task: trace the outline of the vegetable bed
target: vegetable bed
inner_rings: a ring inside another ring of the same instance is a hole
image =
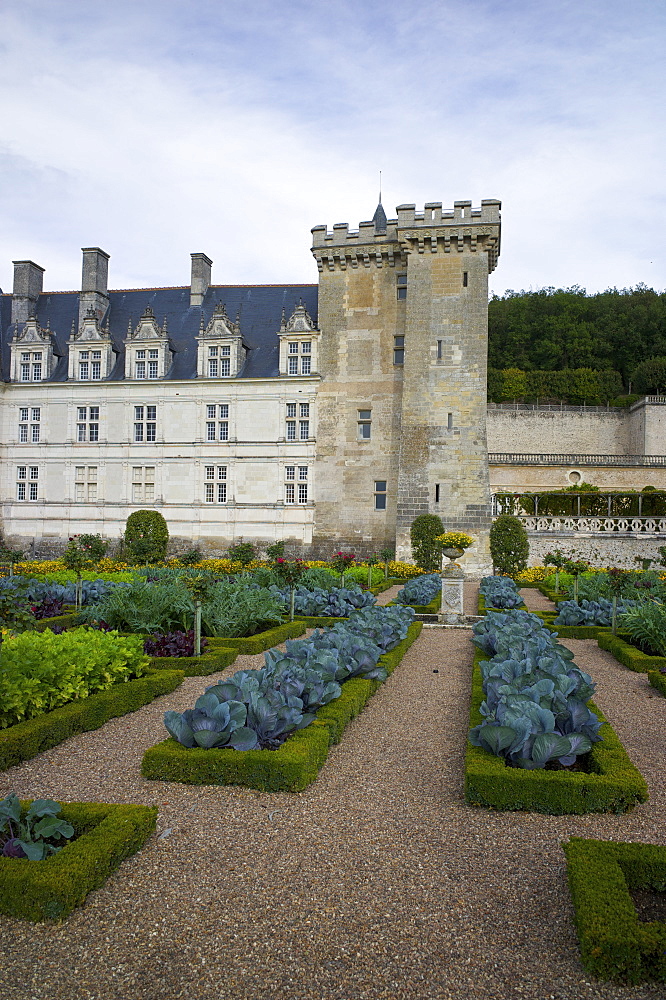
[[[143,757],[142,774],[150,779],[198,784],[232,784],[243,785],[265,791],[300,791],[315,780],[327,757],[329,745],[338,742],[346,726],[361,710],[380,685],[379,681],[353,677],[344,684],[341,696],[318,710],[315,721],[294,733],[276,750],[189,749],[170,738],[148,749]],[[409,627],[407,637],[380,658],[379,663],[390,675],[420,633],[423,625],[416,623]]]
[[[635,984],[647,979],[666,981],[666,923],[661,921],[641,922],[629,889],[652,889],[663,893],[666,888],[666,847],[639,843],[607,842],[573,837],[563,847],[567,858],[567,870],[583,966],[589,974],[603,979]]]
[[[122,861],[138,851],[152,833],[156,824],[157,808],[134,805],[116,805],[96,803],[62,803],[61,817],[74,826],[75,838],[61,850],[40,862],[0,856],[0,912],[12,917],[34,921],[62,920],[84,901],[89,892],[101,886]]]
[[[609,652],[623,665],[629,669],[641,673],[646,673],[666,667],[666,657],[652,656],[643,652],[618,636],[613,636],[611,632],[608,630],[597,637],[599,647]]]
[[[135,711],[158,696],[171,692],[181,684],[184,676],[181,670],[159,670],[96,693],[0,731],[0,771],[13,766],[59,744],[71,736],[99,728],[110,719]]]
[[[588,756],[590,771],[546,770],[528,770],[507,766],[502,758],[493,755],[481,747],[468,745],[465,764],[465,797],[468,803],[503,810],[524,810],[556,815],[595,812],[625,812],[648,798],[646,781],[631,762],[619,739],[598,708],[590,701],[587,705],[603,722],[600,732],[602,740],[593,744]],[[484,697],[479,661],[489,658],[479,649],[474,658],[470,720],[471,728],[484,722],[479,710]]]
[[[236,648],[216,647],[200,656],[155,656],[150,658],[150,670],[178,670],[183,672],[184,676],[206,676],[224,669],[234,663],[239,651]]]
[[[270,629],[245,638],[239,637],[220,637],[208,638],[208,651],[215,652],[221,648],[233,648],[240,654],[255,654],[263,652],[283,642],[287,639],[302,635],[306,630],[306,624],[300,619],[293,622],[287,622]],[[327,618],[326,623],[330,624],[333,620]]]

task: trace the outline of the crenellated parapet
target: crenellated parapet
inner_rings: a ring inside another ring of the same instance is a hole
[[[312,228],[313,242],[312,251],[320,271],[363,267],[404,266],[409,253],[442,253],[483,252],[487,254],[489,273],[496,267],[500,248],[500,214],[501,202],[495,199],[482,200],[480,208],[474,208],[471,201],[455,201],[452,210],[443,211],[441,202],[426,203],[423,212],[417,213],[414,203],[397,206],[397,219],[387,219],[385,229],[378,229],[374,221],[360,223],[357,231],[350,231],[348,223],[335,224],[331,232],[323,225]]]

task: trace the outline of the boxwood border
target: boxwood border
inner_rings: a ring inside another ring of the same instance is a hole
[[[594,743],[589,754],[591,773],[537,769],[531,770],[508,767],[503,759],[468,743],[465,762],[465,800],[472,805],[490,807],[501,811],[520,810],[557,815],[605,812],[623,813],[632,809],[636,804],[647,800],[648,792],[645,780],[631,761],[618,737],[599,709],[591,701],[587,704],[603,722],[600,732],[603,741]],[[484,697],[479,662],[489,657],[478,649],[474,657],[470,714],[470,729],[483,721],[479,708]]]
[[[648,673],[648,679],[651,686],[662,696],[666,697],[666,676],[659,671],[651,670]]]
[[[643,652],[619,636],[614,636],[608,629],[604,634],[598,636],[597,640],[599,647],[611,653],[619,663],[631,670],[640,673],[648,673],[652,671],[657,671],[662,667],[666,667],[666,657],[652,656]]]
[[[289,639],[302,635],[307,628],[300,619],[297,621],[283,623],[275,627],[255,634],[249,637],[207,637],[208,651],[217,653],[218,648],[233,648],[240,654],[258,654]]]
[[[150,657],[150,670],[181,670],[186,677],[195,676],[206,676],[223,670],[235,662],[239,651],[234,648],[215,647],[215,649],[204,653],[198,657]]]
[[[76,700],[58,708],[0,731],[0,771],[16,765],[60,744],[69,737],[99,728],[111,719],[135,711],[158,696],[171,692],[182,683],[184,676],[183,671],[173,670],[151,671],[140,678],[115,685],[103,691],[97,692],[85,698]]]
[[[660,891],[666,890],[666,846],[649,844],[610,842],[572,837],[563,847],[567,861],[567,874],[574,910],[574,920],[578,936],[582,963],[587,972],[601,979],[634,984],[650,979],[666,982],[666,922],[641,922],[628,889],[650,888]]]
[[[123,860],[137,852],[155,830],[158,808],[138,805],[86,803],[62,803],[61,817],[74,825],[76,838],[57,853],[42,861],[31,861],[0,857],[0,912],[12,917],[33,921],[61,921],[83,902],[90,891],[100,887]],[[30,800],[21,803],[27,809]]]
[[[238,751],[219,749],[185,748],[170,737],[148,749],[143,756],[142,773],[147,779],[198,784],[242,785],[264,791],[301,791],[315,780],[328,755],[329,746],[339,741],[347,725],[361,710],[380,685],[378,681],[354,678],[343,684],[341,697],[318,710],[315,721],[304,729],[296,732],[275,751],[264,750]],[[409,628],[407,636],[392,650],[382,656],[380,662],[390,675],[421,632],[422,623],[414,623]]]

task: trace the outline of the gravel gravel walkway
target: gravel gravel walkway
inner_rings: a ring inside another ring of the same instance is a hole
[[[267,794],[241,788],[196,787],[144,781],[139,773],[142,751],[163,737],[162,714],[166,708],[186,708],[212,679],[188,678],[179,690],[93,733],[81,735],[2,775],[2,794],[158,804],[158,834],[62,925],[32,925],[1,917],[0,997],[4,1000],[123,1000],[189,998],[193,1000],[417,1000],[491,1000],[664,999],[664,986],[621,988],[587,979],[580,966],[560,842],[571,835],[665,843],[666,811],[662,779],[666,726],[666,700],[651,695],[644,679],[624,669],[592,642],[572,642],[580,664],[599,681],[598,698],[650,785],[651,801],[628,816],[553,817],[468,808],[462,801],[462,767],[467,728],[471,650],[467,629],[426,628],[401,665],[333,749],[317,781],[301,794]],[[262,662],[262,657],[240,657],[230,671]]]

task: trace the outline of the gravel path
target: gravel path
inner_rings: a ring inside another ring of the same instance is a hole
[[[664,999],[664,986],[621,988],[589,980],[580,968],[560,841],[571,835],[665,843],[666,813],[661,770],[665,747],[666,700],[651,696],[643,678],[624,669],[592,642],[571,641],[580,665],[599,681],[598,699],[650,784],[651,801],[627,816],[554,817],[468,808],[462,801],[462,769],[467,727],[471,649],[466,629],[426,628],[399,667],[332,751],[317,781],[301,794],[267,794],[241,788],[196,787],[144,781],[139,773],[142,750],[163,737],[162,714],[166,708],[186,708],[212,679],[188,678],[179,690],[97,731],[77,737],[2,775],[2,795],[13,789],[23,796],[159,804],[158,831],[169,835],[153,839],[62,925],[32,925],[0,918],[3,959],[0,968],[0,996],[5,1000],[205,1000],[417,1000],[501,1000]],[[240,657],[230,671],[262,662],[262,657]]]

